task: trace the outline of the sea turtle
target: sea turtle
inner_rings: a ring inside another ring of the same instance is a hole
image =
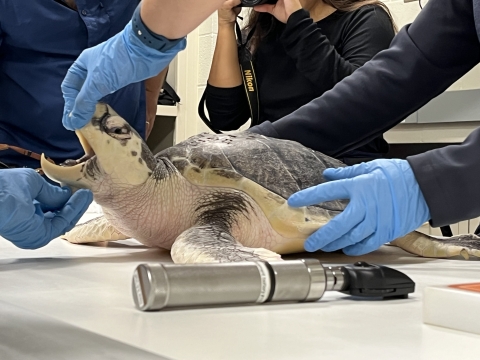
[[[104,216],[78,226],[64,236],[73,244],[134,238],[147,246],[171,249],[172,258],[176,263],[257,260],[281,260],[280,254],[302,252],[306,237],[342,211],[348,203],[344,200],[326,202],[318,205],[295,209],[288,206],[286,200],[294,192],[324,182],[322,173],[325,168],[345,166],[341,162],[291,141],[274,139],[247,132],[230,135],[199,134],[161,152],[154,157],[140,136],[107,104],[98,104],[91,122],[76,133],[87,153],[82,159],[63,166],[54,165],[42,158],[42,168],[49,178],[76,188],[92,189],[96,202],[103,207]],[[439,240],[414,231],[393,243],[413,253],[427,257],[480,256],[480,238],[474,235]]]

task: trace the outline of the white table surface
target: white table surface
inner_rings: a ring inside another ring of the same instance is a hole
[[[479,359],[480,336],[428,325],[422,324],[422,294],[425,286],[480,281],[480,262],[452,260],[433,260],[412,256],[397,248],[386,246],[371,254],[361,257],[348,257],[341,254],[315,254],[325,263],[344,264],[362,260],[394,267],[410,276],[416,283],[416,291],[409,299],[385,301],[355,301],[340,293],[328,292],[319,303],[307,303],[246,306],[143,313],[135,309],[130,287],[133,271],[140,262],[171,262],[168,251],[146,248],[133,240],[92,245],[74,245],[57,238],[42,249],[30,251],[19,249],[0,238],[0,301],[24,310],[26,314],[33,313],[88,331],[95,335],[109,338],[148,352],[174,359],[396,359]],[[2,344],[2,333],[9,328],[1,327],[0,332],[0,345],[8,346],[13,344]],[[289,258],[312,257],[310,253]],[[75,343],[71,343],[71,351],[75,353]],[[471,315],[480,321],[480,314]]]

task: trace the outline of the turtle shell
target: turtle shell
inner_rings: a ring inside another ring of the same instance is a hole
[[[322,172],[329,167],[341,167],[346,165],[337,160],[303,146],[296,142],[271,138],[248,132],[244,132],[233,135],[201,133],[159,153],[156,157],[167,158],[187,180],[197,185],[231,188],[246,192],[258,203],[275,228],[285,226],[285,222],[291,222],[296,230],[292,229],[285,231],[294,237],[298,231],[309,234],[325,223],[345,208],[347,201],[330,201],[301,210],[301,214],[295,209],[288,207],[285,200],[295,192],[325,182]],[[313,222],[305,228],[307,222]]]

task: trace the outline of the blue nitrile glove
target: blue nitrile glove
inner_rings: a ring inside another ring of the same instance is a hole
[[[127,85],[147,79],[157,75],[168,65],[178,52],[184,49],[186,44],[186,39],[174,40],[175,44],[171,49],[167,44],[167,50],[159,50],[146,46],[133,32],[132,21],[127,24],[124,30],[107,41],[88,49],[84,50],[69,70],[62,84],[62,90],[65,102],[63,117],[63,124],[67,129],[72,130],[81,128],[89,122],[95,110],[96,104],[105,96],[114,92]]]
[[[295,207],[312,205],[327,201],[339,199],[351,199],[344,211],[310,236],[305,243],[305,250],[310,251],[322,250],[328,252],[342,249],[346,255],[361,255],[375,250],[385,243],[405,235],[421,226],[424,222],[430,219],[430,212],[418,183],[409,164],[406,160],[394,160],[381,159],[349,167],[333,169],[326,169],[323,174],[327,180],[335,180],[293,194],[288,200],[289,205]]]
[[[89,190],[78,190],[73,196],[70,189],[51,185],[32,169],[5,169],[0,171],[0,236],[9,240],[19,248],[34,249],[41,247],[47,244],[53,239],[72,229],[87,209],[94,197]]]

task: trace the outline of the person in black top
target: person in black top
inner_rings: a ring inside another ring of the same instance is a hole
[[[267,120],[274,121],[292,112],[331,89],[337,83],[351,74],[380,51],[388,47],[395,34],[394,25],[387,8],[380,2],[373,0],[350,0],[346,1],[332,0],[280,0],[274,5],[261,5],[254,8],[244,31],[248,32],[254,30],[253,37],[249,43],[250,51],[254,54],[253,63],[258,86],[260,105],[260,122]],[[209,78],[205,92],[206,104],[212,126],[220,130],[235,130],[248,121],[250,114],[250,110],[240,71],[234,27],[239,8],[240,0],[227,0],[218,12],[218,37]],[[348,163],[356,163],[362,160],[380,157],[388,151],[388,145],[380,133],[375,139],[353,151],[342,154],[342,159]]]
[[[369,141],[392,127],[441,93],[480,62],[480,0],[430,0],[412,24],[405,26],[394,39],[389,49],[381,52],[357,71],[322,96],[274,123],[265,122],[248,130],[267,136],[297,141],[306,146],[336,157],[349,150]],[[288,203],[293,206],[304,206],[336,199],[351,199],[346,210],[312,235],[304,245],[307,250],[333,251],[339,249],[350,255],[358,255],[375,250],[384,243],[404,235],[428,220],[435,228],[480,216],[480,128],[476,128],[467,138],[463,144],[448,146],[404,159],[382,159],[337,170],[327,169],[323,175],[331,181],[292,195]]]

